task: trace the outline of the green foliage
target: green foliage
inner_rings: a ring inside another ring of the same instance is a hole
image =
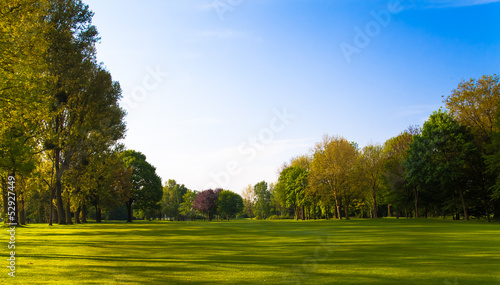
[[[182,196],[183,202],[179,205],[179,209],[178,209],[180,214],[190,219],[190,220],[194,220],[196,216],[196,212],[193,208],[193,204],[198,194],[198,191],[193,191],[188,189],[184,195]]]
[[[383,172],[383,180],[384,186],[388,189],[386,198],[387,202],[394,206],[396,210],[401,211],[411,209],[413,206],[413,194],[414,194],[405,177],[405,169],[403,163],[407,157],[413,139],[414,133],[413,135],[409,129],[399,135],[386,141],[384,145],[384,154],[386,158],[384,163]]]
[[[184,201],[184,195],[189,191],[183,184],[181,185],[177,184],[175,180],[170,179],[165,185],[163,189],[163,196],[161,201],[162,211],[168,218],[178,220],[180,219],[180,206]]]
[[[477,164],[480,159],[480,155],[474,143],[474,137],[467,128],[459,124],[447,113],[440,111],[434,112],[424,124],[421,135],[416,136],[410,148],[409,154],[404,163],[406,170],[406,180],[420,191],[426,203],[437,206],[443,201],[451,203],[454,197],[460,199],[462,205],[454,205],[454,209],[462,209],[465,217],[467,218],[467,203],[478,182],[474,180],[475,176],[473,166]]]
[[[269,216],[271,209],[271,192],[269,191],[267,183],[264,181],[258,183],[253,187],[255,194],[256,200],[254,208],[255,214],[257,218],[261,219],[265,219]]]
[[[492,142],[488,150],[489,154],[486,158],[486,162],[488,166],[488,171],[495,179],[495,184],[491,186],[491,190],[494,198],[500,200],[500,108],[498,108],[495,121],[496,129],[492,134]]]
[[[121,153],[121,157],[127,168],[132,168],[132,172],[131,181],[132,185],[130,197],[128,202],[130,206],[134,206],[134,209],[146,211],[150,208],[156,208],[157,204],[162,199],[162,190],[161,179],[156,173],[156,168],[146,161],[146,156],[138,151],[131,150],[127,150]]]
[[[231,217],[235,216],[238,214],[243,212],[244,206],[242,197],[238,194],[228,190],[223,190],[218,194],[218,198],[216,203],[218,212],[222,217],[226,217],[229,222]]]
[[[304,203],[305,192],[307,184],[308,171],[300,166],[289,166],[282,171],[279,178],[274,191],[277,191],[279,196],[282,200],[282,204],[286,207],[294,207],[297,216],[297,212],[296,208],[300,206]]]

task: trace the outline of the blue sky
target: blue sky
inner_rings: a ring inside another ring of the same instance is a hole
[[[340,135],[363,146],[380,143],[398,134],[410,125],[421,125],[432,112],[442,106],[442,95],[447,96],[462,80],[500,72],[500,1],[482,0],[473,1],[429,0],[424,1],[284,0],[173,0],[167,1],[85,0],[95,13],[94,22],[103,38],[97,48],[99,61],[103,62],[122,87],[124,98],[122,104],[128,111],[126,147],[143,152],[164,181],[174,179],[192,189],[200,190],[218,186],[239,192],[247,185],[262,181],[273,182],[277,180],[277,169],[293,156],[307,154],[323,134]]]

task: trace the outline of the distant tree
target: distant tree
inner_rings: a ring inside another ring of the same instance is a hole
[[[335,205],[337,219],[341,219],[341,208],[342,200],[350,196],[349,191],[350,191],[349,182],[350,177],[357,155],[357,150],[354,144],[341,137],[331,137],[325,135],[321,143],[317,143],[314,149],[314,156],[311,165],[310,183],[315,187],[324,192],[321,195],[325,202],[328,205],[333,198]],[[349,206],[351,201],[349,199],[344,201],[344,209],[347,214]]]
[[[415,211],[418,212],[418,196],[414,196],[413,189],[409,185],[405,177],[405,169],[403,163],[408,154],[414,135],[418,134],[417,128],[411,127],[399,135],[388,140],[384,144],[383,149],[386,159],[384,163],[383,180],[385,186],[388,190],[388,195],[387,199],[388,203],[388,210],[390,214],[390,205],[394,206],[397,212],[404,210],[406,217],[408,217],[408,209],[411,209],[413,200],[415,203]]]
[[[221,189],[217,189],[215,190],[209,189],[203,191],[199,193],[194,201],[193,206],[193,208],[197,210],[203,214],[205,219],[205,215],[206,216],[208,221],[212,220],[211,219],[211,214],[213,215],[217,211],[217,207],[216,203],[218,198],[218,194],[223,190]]]
[[[132,221],[132,206],[134,209],[146,211],[150,208],[155,208],[162,197],[162,190],[161,179],[156,173],[156,168],[147,162],[145,154],[132,150],[127,150],[121,153],[121,157],[125,163],[126,168],[132,168],[132,178],[131,176],[132,187],[130,197],[126,203],[128,215],[127,223]]]
[[[225,216],[229,222],[231,217],[237,214],[242,212],[244,208],[243,201],[240,195],[231,191],[226,190],[222,190],[218,196],[217,205],[219,214],[223,217]]]
[[[253,187],[255,194],[256,200],[254,210],[255,208],[255,212],[256,216],[262,219],[266,219],[269,215],[271,208],[271,194],[265,181],[263,181],[258,183]]]
[[[364,148],[361,156],[362,172],[362,178],[365,184],[368,195],[371,199],[372,218],[378,218],[378,205],[377,201],[379,192],[382,188],[383,174],[384,169],[385,157],[383,151],[382,146],[378,145],[369,145]]]
[[[254,189],[252,185],[248,185],[243,191],[244,208],[244,212],[252,219],[254,215],[255,209],[254,207],[256,198]]]
[[[282,199],[281,204],[288,208],[293,208],[296,220],[298,217],[298,210],[302,205],[305,193],[305,189],[307,188],[307,180],[308,174],[307,170],[299,166],[290,166],[281,171],[278,181],[275,187],[275,191],[277,191],[280,198]]]
[[[199,193],[197,191],[187,190],[187,191],[183,196],[183,202],[180,204],[179,209],[179,213],[193,221],[196,216],[196,212],[194,210],[193,205],[195,200]]]
[[[175,180],[170,179],[165,185],[163,189],[163,196],[161,202],[162,209],[163,213],[167,215],[171,219],[179,220],[179,208],[183,201],[183,195],[189,190],[182,184],[177,184]]]

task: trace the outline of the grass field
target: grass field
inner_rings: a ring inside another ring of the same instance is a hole
[[[381,219],[377,220],[323,221],[254,221],[242,220],[227,222],[135,222],[131,224],[116,222],[94,223],[66,226],[30,225],[16,230],[16,278],[7,276],[8,238],[5,227],[2,231],[2,258],[4,264],[0,284],[245,284],[496,284],[500,284],[500,224],[414,219],[407,220]]]

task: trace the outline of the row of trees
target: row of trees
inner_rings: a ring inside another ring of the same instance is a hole
[[[241,196],[229,190],[217,189],[214,190],[210,189],[199,192],[187,189],[183,184],[177,184],[175,180],[169,180],[166,184],[163,191],[163,197],[156,212],[152,217],[165,218],[172,220],[193,220],[200,216],[204,219],[210,220],[214,218],[226,219],[229,220],[234,217],[243,212],[243,200]]]
[[[95,45],[99,40],[97,29],[92,23],[93,12],[81,0],[10,0],[0,2],[0,121],[0,174],[2,186],[3,218],[7,221],[8,198],[8,177],[14,177],[17,202],[14,222],[23,224],[29,221],[69,224],[73,222],[85,222],[91,207],[97,221],[101,221],[101,211],[113,209],[126,203],[130,222],[132,215],[132,206],[138,209],[146,209],[161,199],[161,181],[144,155],[134,151],[124,151],[123,146],[118,143],[125,135],[124,112],[118,103],[121,97],[121,88],[102,64],[97,62]]]
[[[339,136],[324,136],[321,142],[317,143],[310,154],[296,157],[282,167],[277,184],[268,188],[264,181],[244,190],[245,211],[249,217],[265,218],[274,215],[306,219],[327,218],[347,218],[353,216],[377,218],[381,215],[415,217],[426,216],[453,216],[456,220],[462,216],[466,221],[471,215],[477,218],[484,217],[489,221],[500,216],[500,109],[499,76],[493,75],[461,82],[456,90],[444,100],[448,109],[435,111],[421,128],[410,127],[399,135],[388,140],[382,145],[369,145],[360,149],[357,144]]]

